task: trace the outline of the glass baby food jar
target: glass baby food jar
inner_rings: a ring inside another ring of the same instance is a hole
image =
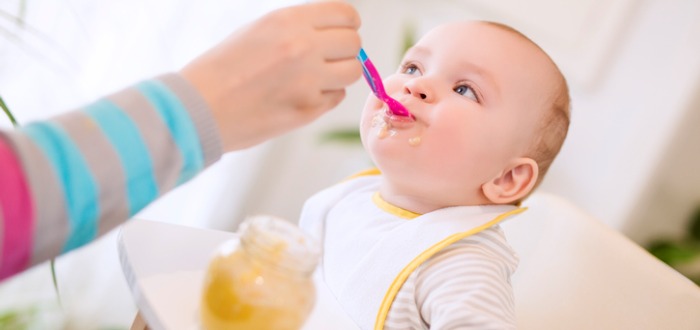
[[[300,329],[311,311],[316,297],[312,275],[320,256],[320,248],[314,240],[294,225],[282,219],[268,216],[257,216],[246,220],[239,229],[239,239],[234,239],[224,243],[210,262],[205,277],[200,309],[200,319],[202,327],[207,330],[230,329]]]

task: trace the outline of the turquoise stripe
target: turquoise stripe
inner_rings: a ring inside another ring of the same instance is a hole
[[[84,112],[96,122],[117,153],[126,179],[126,190],[129,207],[129,216],[133,215],[157,197],[158,190],[153,170],[153,165],[151,157],[138,128],[128,116],[118,106],[107,100],[100,100],[85,108]]]
[[[22,131],[37,144],[46,156],[58,177],[67,205],[68,218],[70,225],[70,230],[68,238],[63,248],[63,253],[83,245],[94,239],[97,233],[97,225],[99,212],[98,187],[80,151],[63,129],[51,123],[35,123],[24,127]]]
[[[179,175],[178,184],[186,181],[202,170],[204,164],[203,153],[196,129],[187,111],[175,94],[168,89],[165,85],[158,81],[151,80],[140,83],[136,86],[145,96],[157,111],[167,126],[175,142],[183,156],[183,167]]]

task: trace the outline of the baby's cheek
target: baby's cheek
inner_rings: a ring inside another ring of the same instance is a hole
[[[401,90],[403,84],[402,80],[398,77],[394,75],[387,77],[383,82],[384,86],[387,93],[391,94]]]
[[[365,102],[363,106],[363,112],[366,112],[376,108],[378,104],[381,104],[381,101],[378,99],[376,97],[373,93],[368,93]]]
[[[359,130],[360,131],[360,135],[363,145],[363,146],[367,147],[366,144],[368,141],[368,135],[370,134],[371,124],[366,116],[363,115],[361,119]]]
[[[376,98],[373,94],[369,94],[367,98],[364,105],[361,116],[361,126],[363,126],[367,123],[370,123],[373,116],[375,112],[381,108],[383,103]]]

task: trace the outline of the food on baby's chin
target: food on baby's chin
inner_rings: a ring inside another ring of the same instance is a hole
[[[420,136],[416,136],[409,139],[408,142],[411,146],[417,146],[419,145],[421,141],[421,137]]]

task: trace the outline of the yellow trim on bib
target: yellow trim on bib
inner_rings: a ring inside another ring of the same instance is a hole
[[[366,176],[376,175],[380,175],[382,173],[379,169],[375,167],[376,168],[371,168],[354,174],[348,177],[341,181],[347,181],[356,178]]]
[[[413,212],[399,207],[389,203],[380,196],[379,192],[375,192],[372,197],[372,200],[376,206],[385,211],[391,214],[408,220],[413,219],[422,215],[423,214]]]
[[[406,280],[415,269],[425,261],[444,248],[462,239],[480,232],[500,222],[510,216],[524,212],[528,208],[520,208],[501,214],[492,220],[482,225],[465,232],[454,234],[435,244],[420,254],[415,258],[399,273],[390,286],[380,306],[374,329],[379,330],[383,330],[388,313],[393,302],[400,289]]]

